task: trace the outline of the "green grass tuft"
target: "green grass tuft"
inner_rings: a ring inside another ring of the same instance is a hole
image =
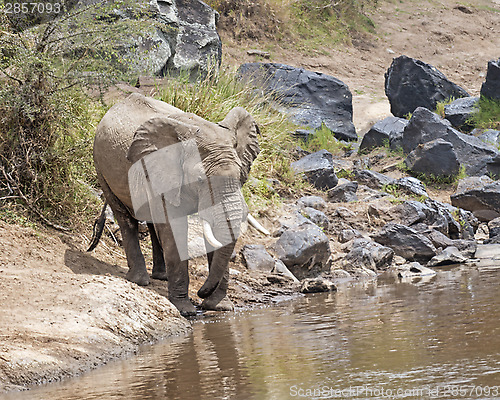
[[[479,111],[473,115],[470,120],[471,124],[475,127],[481,129],[489,129],[500,130],[500,100],[494,100],[481,97],[478,104]]]

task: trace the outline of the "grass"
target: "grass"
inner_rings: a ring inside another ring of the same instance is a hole
[[[328,151],[334,155],[339,155],[347,151],[352,150],[352,144],[346,144],[337,140],[333,135],[330,129],[323,125],[322,127],[315,132],[312,138],[303,143],[302,147],[306,150],[311,152],[315,152],[324,149]]]
[[[494,100],[481,97],[479,101],[478,106],[479,110],[471,117],[470,121],[474,127],[481,129],[489,129],[500,130],[500,100]]]
[[[454,97],[451,97],[443,101],[438,102],[436,108],[437,109],[433,111],[442,118],[445,118],[445,107],[450,104],[456,100]]]
[[[251,177],[243,187],[243,193],[252,211],[262,211],[267,207],[279,202],[279,197],[274,191],[270,189],[268,179],[274,178],[280,181],[280,190],[290,194],[297,193],[309,186],[301,178],[295,175],[290,166],[291,156],[298,143],[292,139],[290,132],[295,131],[297,127],[287,119],[285,115],[276,111],[271,105],[274,100],[269,96],[256,94],[254,90],[237,79],[236,71],[228,68],[223,68],[216,72],[214,68],[202,81],[190,84],[188,76],[182,76],[170,79],[168,87],[158,88],[156,97],[184,111],[194,113],[209,121],[216,122],[223,120],[228,112],[233,108],[239,106],[245,108],[257,122],[260,131],[259,144],[261,150],[259,155],[252,164]]]

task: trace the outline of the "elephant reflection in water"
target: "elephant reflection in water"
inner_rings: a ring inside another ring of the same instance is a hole
[[[106,200],[109,204],[120,226],[129,269],[126,278],[140,285],[148,285],[150,281],[138,240],[138,220],[147,221],[152,243],[153,257],[152,279],[168,280],[168,298],[183,315],[194,315],[196,311],[188,296],[189,277],[188,272],[188,216],[197,213],[202,221],[209,267],[209,276],[197,294],[203,299],[202,307],[211,310],[232,310],[233,306],[226,294],[228,283],[228,265],[242,224],[246,219],[264,233],[269,233],[249,215],[240,188],[246,180],[252,163],[259,152],[258,141],[259,128],[250,114],[241,108],[235,108],[218,124],[209,122],[198,116],[184,112],[166,103],[137,94],[132,94],[125,100],[112,107],[102,119],[97,129],[94,145],[94,161],[99,182]]]

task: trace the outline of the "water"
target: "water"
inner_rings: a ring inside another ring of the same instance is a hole
[[[48,399],[52,400],[93,399],[255,399],[326,398],[477,399],[500,399],[500,269],[478,269],[470,267],[459,267],[440,271],[437,276],[426,280],[401,282],[381,281],[375,284],[346,288],[338,293],[314,295],[279,306],[194,321],[194,334],[145,348],[135,357],[114,363],[78,378],[6,397],[6,399]]]

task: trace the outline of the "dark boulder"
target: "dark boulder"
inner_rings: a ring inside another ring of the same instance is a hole
[[[367,186],[373,189],[381,189],[385,185],[391,184],[393,181],[393,179],[383,174],[370,170],[359,170],[357,169],[353,171],[355,180],[359,183]]]
[[[444,176],[448,177],[457,175],[461,167],[456,155],[452,144],[442,139],[437,139],[417,146],[408,156],[405,161],[405,164],[411,172],[424,174],[428,176]]]
[[[358,182],[347,182],[349,183],[340,184],[334,188],[328,191],[328,200],[333,203],[342,202],[353,202],[359,200],[356,194],[358,187]]]
[[[274,249],[278,258],[282,261],[292,273],[295,276],[300,280],[307,278],[316,277],[323,272],[329,270],[327,263],[331,253],[329,245],[329,238],[315,225],[310,223],[294,228],[292,228],[284,232],[275,244]]]
[[[440,232],[433,229],[423,234],[434,244],[437,249],[441,248],[444,249],[451,246],[455,247],[459,250],[461,254],[468,258],[474,258],[477,248],[477,243],[475,240],[451,239],[447,236]]]
[[[327,190],[336,186],[338,182],[338,179],[334,172],[333,159],[332,154],[325,150],[321,150],[317,152],[306,156],[291,164],[292,169],[298,174],[300,173],[304,175],[307,180],[317,188],[321,190]]]
[[[478,112],[478,107],[479,97],[463,97],[465,98],[460,98],[445,106],[444,109],[445,118],[456,128],[464,130],[470,130],[472,127],[468,121],[474,114]]]
[[[500,131],[491,129],[485,130],[478,129],[474,129],[471,133],[473,135],[477,137],[484,142],[493,146],[498,147],[500,146]]]
[[[425,108],[420,107],[415,110],[411,119],[403,134],[402,143],[402,147],[405,153],[409,153],[417,147],[417,146],[440,138],[452,144],[454,151],[461,166],[465,167],[465,172],[470,176],[477,176],[489,172],[488,167],[499,153],[497,149],[490,145],[486,144],[476,137],[458,132],[447,120],[441,118],[436,114]]]
[[[444,265],[458,264],[467,262],[468,258],[463,255],[456,247],[452,246],[446,248],[440,253],[435,256],[428,262],[427,267],[446,266]]]
[[[407,119],[400,118],[392,116],[390,116],[375,123],[371,128],[364,136],[360,145],[360,151],[369,151],[377,147],[389,146],[392,138],[396,135],[401,134],[408,123]]]
[[[500,217],[500,181],[494,181],[485,175],[481,177],[471,177],[461,180],[458,185],[457,190],[451,197],[451,201],[452,205],[472,212],[480,221],[490,221],[496,218]]]
[[[302,211],[303,215],[310,220],[315,224],[325,230],[329,230],[329,220],[326,214],[321,211],[315,209],[310,207],[305,207]]]
[[[352,119],[352,95],[347,85],[341,81],[329,75],[292,67],[287,65],[274,63],[248,63],[240,66],[238,71],[240,78],[261,88],[267,93],[273,93],[280,104],[287,108],[287,112],[293,121],[316,130],[324,126],[330,130],[336,139],[350,141],[357,141],[357,136]]]
[[[488,223],[489,233],[489,237],[490,239],[497,236],[500,236],[500,217],[492,220]]]
[[[463,88],[451,82],[439,71],[434,67],[421,61],[403,55],[394,59],[389,69],[385,74],[385,92],[390,102],[392,114],[398,117],[404,117],[419,107],[424,107],[431,110],[436,109],[438,102],[453,98],[469,97],[469,95]]]
[[[304,279],[301,283],[300,292],[305,294],[314,293],[330,292],[338,290],[335,283],[329,280],[319,277],[317,278],[310,278]]]
[[[408,260],[415,261],[426,261],[426,262],[436,255],[436,249],[430,240],[422,234],[411,228],[400,224],[390,223],[384,226],[381,231],[371,237],[376,241],[376,242],[385,246],[392,248],[396,254]]]
[[[426,187],[421,181],[416,178],[412,177],[404,177],[393,181],[392,184],[396,186],[398,189],[403,191],[410,195],[429,197],[426,191]]]
[[[273,257],[267,252],[264,245],[244,245],[241,251],[242,260],[244,264],[250,270],[257,270],[265,272],[271,272],[275,267],[275,261]]]
[[[491,99],[496,100],[500,100],[500,59],[498,60],[493,60],[488,62],[488,65],[486,79],[481,88],[481,96]]]
[[[391,265],[394,255],[394,251],[390,248],[366,239],[354,239],[350,252],[343,258],[343,268],[349,272],[353,272],[359,268],[365,268],[373,270],[385,270]]]

